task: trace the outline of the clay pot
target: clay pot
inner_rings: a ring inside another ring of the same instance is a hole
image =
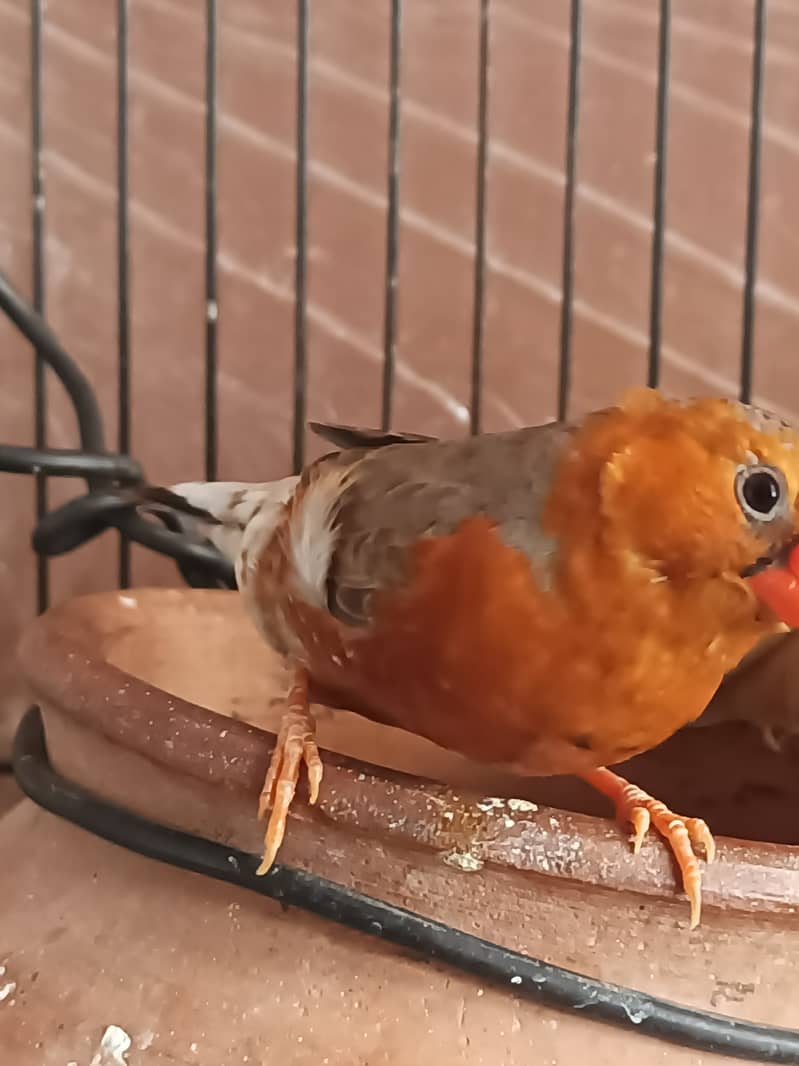
[[[797,758],[769,751],[747,724],[687,730],[626,768],[633,778],[684,813],[705,816],[718,836],[719,859],[705,871],[703,924],[689,934],[687,904],[677,890],[672,860],[655,837],[635,857],[600,799],[567,779],[520,779],[481,768],[424,741],[344,713],[319,711],[325,774],[319,806],[308,808],[301,786],[280,859],[556,964],[691,1005],[785,1027],[799,1024],[794,991],[799,981],[799,839]],[[204,1051],[185,1059],[211,1065],[245,1060],[226,1050],[245,1034],[255,1062],[289,1061],[389,1063],[572,1062],[589,1053],[594,1063],[700,1062],[702,1056],[526,1002],[451,970],[431,965],[292,910],[287,916],[267,900],[120,852],[23,804],[10,817],[34,832],[108,864],[108,896],[91,903],[92,923],[105,914],[106,929],[93,951],[95,965],[121,967],[130,981],[154,971],[140,944],[158,958],[190,958],[184,1014],[205,1037]],[[256,802],[274,737],[284,668],[245,619],[235,592],[146,590],[84,597],[52,610],[29,627],[21,644],[21,667],[43,712],[50,758],[57,770],[98,795],[152,819],[258,854],[263,828],[255,819]],[[211,972],[219,987],[258,1005],[260,1014],[201,1024]],[[135,1025],[164,1034],[170,1010],[144,997]],[[113,917],[119,896],[140,901],[119,938]],[[231,898],[247,932],[230,955]],[[55,843],[46,864],[71,865]],[[289,993],[301,1005],[286,1023],[285,1004]],[[90,949],[76,934],[75,950],[85,958]],[[79,928],[80,896],[70,893]],[[201,932],[186,917],[203,914]]]

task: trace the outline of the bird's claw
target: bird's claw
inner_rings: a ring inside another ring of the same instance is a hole
[[[714,839],[706,823],[702,819],[681,817],[641,789],[604,766],[581,774],[584,780],[611,800],[615,806],[617,817],[622,824],[629,823],[633,829],[631,840],[633,852],[637,854],[651,825],[665,840],[671,849],[680,869],[683,887],[690,904],[690,929],[697,928],[701,914],[701,873],[695,848],[703,849],[707,863],[714,861],[716,851]]]
[[[670,810],[660,801],[655,799],[633,785],[627,785],[621,798],[617,803],[618,820],[631,822],[634,830],[632,838],[633,852],[637,854],[651,825],[666,840],[672,851],[680,869],[684,890],[690,903],[690,928],[694,929],[699,923],[701,915],[701,873],[696,854],[697,847],[702,850],[708,863],[713,862],[716,852],[715,841],[707,825],[702,819],[681,817]]]
[[[323,766],[315,740],[315,723],[307,703],[307,690],[304,683],[297,683],[292,688],[259,800],[258,817],[263,820],[270,811],[265,837],[263,858],[256,872],[261,876],[270,869],[284,838],[287,816],[295,794],[302,761],[307,766],[309,785],[309,803],[317,803],[323,772]]]

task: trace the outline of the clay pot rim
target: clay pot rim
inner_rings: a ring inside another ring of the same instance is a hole
[[[324,750],[325,779],[319,805],[310,809],[299,792],[292,815],[343,822],[354,831],[371,833],[430,849],[451,850],[451,864],[465,871],[488,864],[671,900],[677,899],[673,861],[663,846],[645,847],[635,858],[624,846],[624,838],[611,820],[530,804],[510,810],[502,799],[488,803],[483,793],[452,787]],[[107,635],[122,628],[107,625],[111,604],[122,621],[126,595],[135,597],[139,605],[164,600],[172,606],[181,601],[199,605],[236,594],[222,590],[138,588],[129,592],[106,592],[77,597],[50,609],[31,623],[23,633],[17,652],[22,672],[44,708],[54,707],[115,743],[199,781],[249,793],[255,800],[275,741],[275,734],[170,694],[111,664],[101,653]],[[705,902],[739,910],[794,911],[799,904],[799,847],[717,837],[719,859],[703,872]],[[585,862],[581,861],[580,848],[591,851]],[[470,865],[476,847],[480,865]],[[466,834],[474,846],[461,846]]]

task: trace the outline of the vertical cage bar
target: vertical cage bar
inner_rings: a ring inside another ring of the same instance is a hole
[[[117,273],[118,295],[118,449],[123,454],[129,454],[131,441],[130,354],[130,319],[129,308],[130,286],[129,259],[129,196],[128,173],[128,0],[118,0],[117,7]],[[130,545],[126,538],[120,537],[118,585],[123,588],[130,586],[131,568]]]
[[[653,204],[653,230],[650,295],[650,333],[647,380],[648,386],[657,387],[660,382],[662,325],[663,272],[667,169],[669,85],[670,77],[671,11],[671,0],[660,0],[658,63]]]
[[[582,25],[582,0],[571,0],[570,15],[570,37],[566,141],[564,170],[565,174],[563,220],[562,263],[562,290],[557,398],[557,416],[560,421],[567,418],[571,383],[574,275],[575,195],[579,117],[581,29]]]
[[[470,427],[472,434],[480,433],[482,418],[483,356],[486,247],[486,188],[488,145],[488,113],[490,45],[489,0],[480,0],[479,63],[478,124],[476,191],[475,255],[474,278],[472,361],[471,370]]]
[[[44,243],[45,239],[45,192],[42,155],[43,146],[42,33],[44,0],[31,0],[31,38],[30,42],[31,62],[31,183],[32,209],[32,292],[34,309],[42,315],[45,311]],[[44,360],[37,350],[35,357],[34,376],[34,433],[36,447],[45,447],[47,435],[47,398]],[[49,601],[49,561],[44,555],[38,555],[36,600],[39,613],[45,610]],[[35,486],[35,504],[37,521],[45,514],[47,509],[47,479],[42,475],[37,475]]]
[[[306,323],[307,273],[307,159],[309,0],[297,0],[296,165],[295,276],[294,351],[293,468],[296,474],[304,466],[307,395],[307,346]]]
[[[205,337],[205,443],[204,476],[207,481],[216,480],[218,475],[218,404],[217,399],[218,349],[217,221],[217,111],[218,101],[217,72],[218,68],[217,51],[218,24],[216,0],[206,0],[206,38],[205,161],[205,286],[206,308]]]
[[[391,17],[389,71],[388,162],[386,257],[384,312],[384,347],[381,424],[383,429],[390,428],[392,416],[396,346],[397,284],[398,270],[400,134],[400,80],[401,56],[402,0],[391,0]]]
[[[755,0],[753,36],[752,83],[746,227],[745,274],[744,279],[740,381],[739,395],[742,401],[747,402],[751,400],[753,382],[753,353],[759,221],[763,95],[763,79],[765,52],[766,14],[766,0]]]

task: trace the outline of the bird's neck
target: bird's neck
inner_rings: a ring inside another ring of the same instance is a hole
[[[734,667],[746,653],[775,628],[774,622],[762,616],[756,600],[744,582],[732,575],[673,577],[624,554],[611,555],[594,550],[586,552],[585,557],[574,555],[562,569],[561,594],[564,602],[578,605],[577,609],[589,617],[593,629],[614,628],[621,618],[625,629],[659,641],[676,653],[681,648],[686,662],[703,662],[708,668],[726,672]]]

